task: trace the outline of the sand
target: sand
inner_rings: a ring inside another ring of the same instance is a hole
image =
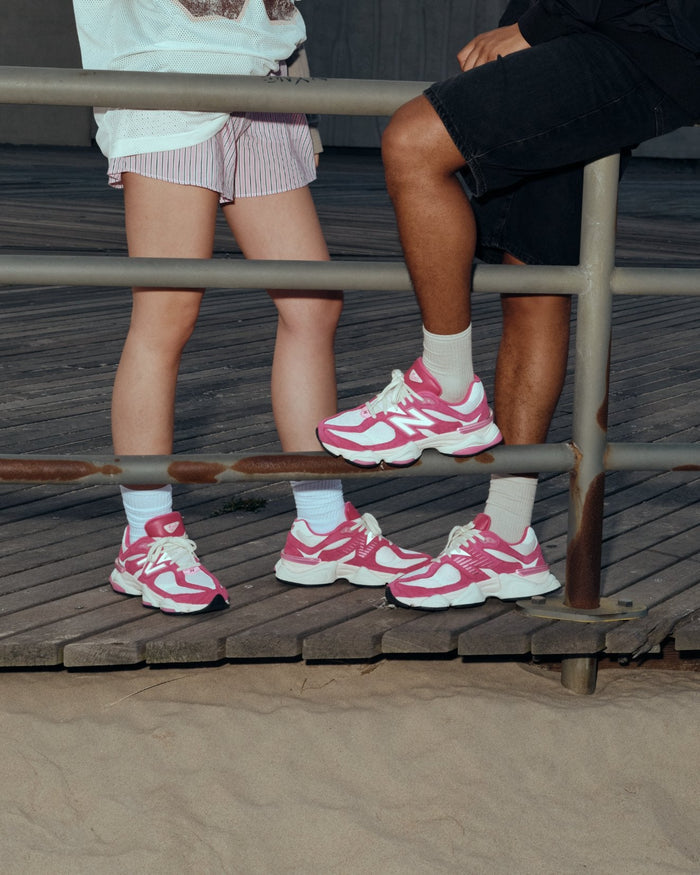
[[[254,664],[100,672],[23,672],[2,674],[2,873],[377,873],[397,873],[700,873],[700,673],[662,670],[601,671],[595,696],[576,696],[560,686],[558,674],[516,665],[402,660],[363,665]]]

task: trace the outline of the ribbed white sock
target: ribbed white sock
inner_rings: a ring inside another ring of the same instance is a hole
[[[130,531],[131,542],[145,536],[145,525],[150,519],[172,512],[172,485],[167,485],[159,488],[144,490],[130,489],[124,486],[120,487],[124,507]]]
[[[320,534],[328,533],[345,521],[345,500],[341,480],[311,480],[309,481],[290,481],[296,506],[297,517],[304,520],[315,533]]]
[[[449,403],[456,403],[463,400],[469,386],[474,378],[474,372],[472,360],[472,330],[470,325],[465,331],[451,335],[436,335],[423,328],[423,363],[429,372],[435,377],[442,387],[442,398]]]
[[[517,543],[522,537],[526,528],[531,525],[532,516],[538,481],[534,478],[508,475],[492,475],[487,499],[484,511],[491,519],[491,529],[508,543]]]

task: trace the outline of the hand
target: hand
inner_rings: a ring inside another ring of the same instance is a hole
[[[530,47],[529,43],[525,40],[516,24],[499,28],[479,35],[472,40],[458,53],[457,58],[462,71],[468,71],[498,58]]]

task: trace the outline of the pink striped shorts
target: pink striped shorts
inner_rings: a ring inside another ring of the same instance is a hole
[[[251,197],[269,195],[304,187],[316,178],[313,148],[306,118],[303,114],[257,113],[231,114],[223,129],[206,141],[193,146],[173,150],[113,158],[109,160],[108,171],[109,185],[115,188],[123,188],[121,173],[131,172],[147,177],[180,184],[197,186],[218,192],[220,204],[233,203],[237,197]]]

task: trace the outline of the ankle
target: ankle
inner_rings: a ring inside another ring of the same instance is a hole
[[[450,404],[463,400],[474,377],[472,354],[471,325],[466,330],[457,334],[447,335],[436,335],[423,328],[423,365],[442,387],[441,397]]]

